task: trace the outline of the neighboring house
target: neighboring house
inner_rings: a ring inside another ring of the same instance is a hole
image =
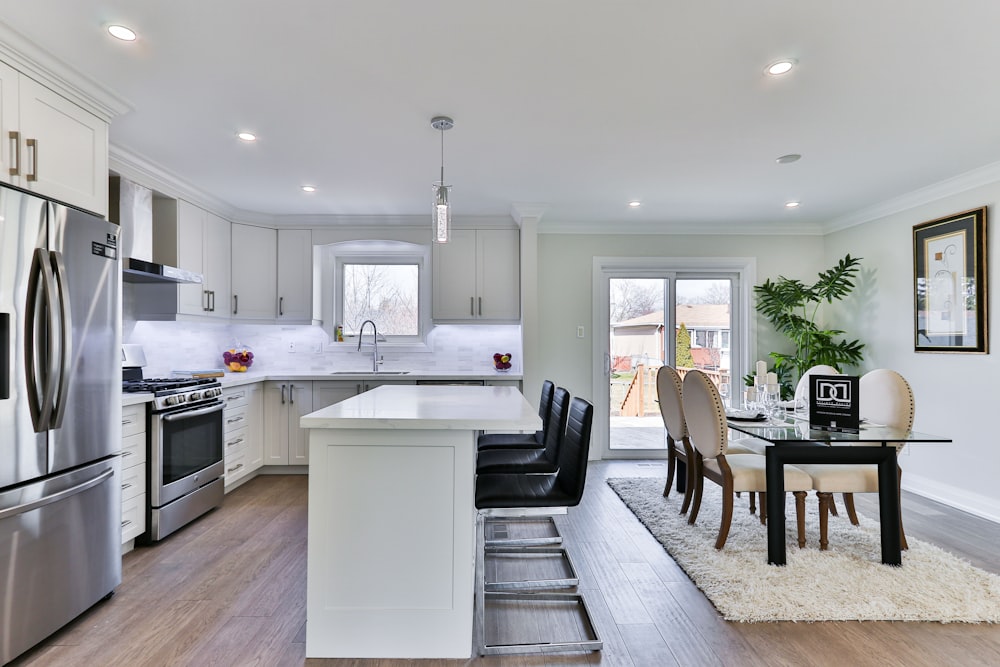
[[[683,304],[676,307],[675,328],[679,329],[681,323],[685,324],[691,339],[691,350],[696,367],[715,370],[728,370],[730,357],[730,310],[728,304]],[[661,310],[611,324],[612,353],[615,358],[615,370],[623,370],[641,363],[648,365],[652,362],[658,365],[663,362],[662,353],[664,349],[664,312]],[[626,368],[621,368],[625,359],[631,360]]]

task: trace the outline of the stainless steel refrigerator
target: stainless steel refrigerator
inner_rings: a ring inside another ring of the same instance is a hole
[[[10,661],[114,591],[121,581],[120,451],[121,447],[121,291],[116,226],[95,216],[0,185],[0,664]]]

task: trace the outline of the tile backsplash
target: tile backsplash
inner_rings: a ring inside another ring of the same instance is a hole
[[[191,370],[223,367],[222,352],[238,343],[250,347],[255,356],[251,371],[273,374],[285,372],[324,373],[336,370],[371,370],[371,347],[366,344],[358,352],[356,337],[341,343],[333,342],[321,327],[312,325],[243,324],[239,323],[132,321],[127,320],[122,342],[142,344],[147,360],[145,377],[167,376],[174,370]],[[380,343],[379,348],[384,370],[492,372],[492,357],[495,352],[512,353],[512,373],[521,373],[521,327],[517,325],[442,325],[434,327],[427,336],[426,345],[401,345]]]

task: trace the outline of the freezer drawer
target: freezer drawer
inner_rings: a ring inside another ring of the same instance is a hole
[[[8,662],[63,626],[114,590],[121,582],[121,488],[120,457],[114,456],[74,471],[0,493],[0,657],[0,663]]]

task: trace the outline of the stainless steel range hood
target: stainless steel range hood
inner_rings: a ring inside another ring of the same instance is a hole
[[[119,224],[122,261],[123,281],[135,283],[203,283],[203,275],[153,261],[153,220],[152,191],[148,188],[119,177],[111,177],[110,182],[110,220]]]

